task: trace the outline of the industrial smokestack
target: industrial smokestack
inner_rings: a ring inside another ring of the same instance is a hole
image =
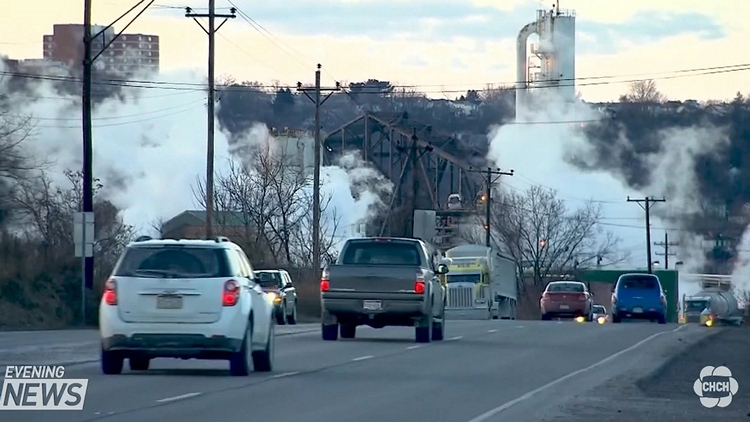
[[[533,34],[538,34],[538,22],[533,22],[524,26],[520,31],[517,38],[517,61],[516,84],[516,117],[518,117],[520,110],[527,105],[528,71],[528,60],[527,56],[528,42],[528,38]]]

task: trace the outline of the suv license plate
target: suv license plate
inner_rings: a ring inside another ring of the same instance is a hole
[[[160,295],[162,296],[157,296],[157,300],[156,305],[157,309],[181,309],[183,306],[183,296],[167,295]]]
[[[633,312],[636,313],[643,313],[643,309],[639,307],[635,307],[637,308],[633,308]]]
[[[363,303],[363,308],[366,310],[377,311],[382,310],[382,305],[381,301],[369,300],[365,300]]]

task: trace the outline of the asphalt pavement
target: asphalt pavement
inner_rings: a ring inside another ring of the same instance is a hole
[[[396,327],[377,330],[360,326],[356,339],[322,342],[318,329],[278,337],[275,371],[269,374],[256,373],[246,377],[229,377],[227,363],[222,361],[154,360],[151,371],[113,376],[102,376],[97,363],[86,363],[67,367],[66,377],[89,378],[89,387],[84,410],[59,412],[17,411],[0,418],[17,422],[71,422],[104,420],[114,422],[159,422],[176,419],[182,422],[269,420],[277,422],[423,420],[452,422],[515,421],[538,421],[582,392],[592,389],[638,366],[643,357],[665,361],[682,347],[700,339],[707,331],[684,326],[649,324],[581,324],[569,321],[448,321],[446,341],[427,344],[414,344],[413,329]]]

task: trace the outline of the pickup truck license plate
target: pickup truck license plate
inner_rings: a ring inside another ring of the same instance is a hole
[[[156,305],[157,309],[181,309],[183,306],[183,297],[175,295],[161,295],[157,297]]]
[[[634,309],[633,307],[633,312],[636,313],[643,313],[643,309],[639,307],[635,307]]]
[[[377,311],[382,310],[382,305],[381,301],[371,300],[365,300],[363,303],[363,308],[366,310]]]
[[[569,306],[567,305],[561,305],[558,307],[562,310],[568,310],[569,308]]]

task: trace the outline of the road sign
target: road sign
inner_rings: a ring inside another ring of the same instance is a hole
[[[93,256],[93,248],[95,241],[95,233],[94,212],[78,212],[74,214],[74,231],[73,235],[75,244],[75,256],[80,258],[84,256],[89,257]]]

